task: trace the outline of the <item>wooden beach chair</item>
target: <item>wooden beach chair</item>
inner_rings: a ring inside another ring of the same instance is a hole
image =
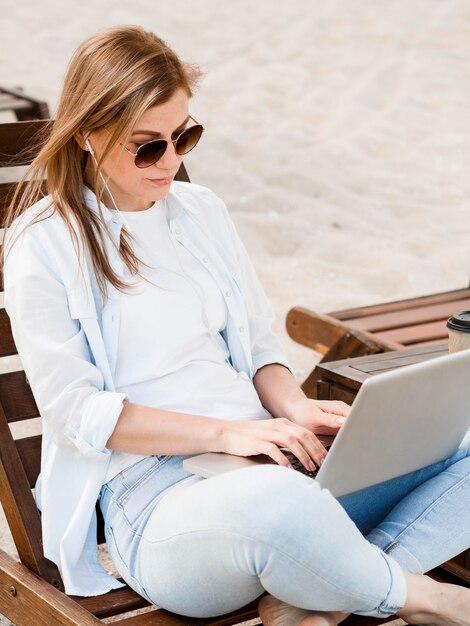
[[[94,597],[81,598],[65,595],[61,577],[56,565],[44,557],[42,545],[40,517],[32,493],[40,468],[41,435],[31,435],[24,437],[14,436],[12,430],[21,422],[29,424],[40,414],[23,370],[20,368],[0,374],[0,498],[20,560],[0,550],[0,612],[18,626],[92,626],[102,624],[104,619],[113,616],[118,620],[112,623],[118,626],[228,626],[257,618],[257,601],[232,613],[209,619],[196,619],[179,616],[153,606],[128,587]],[[7,165],[24,165],[27,157],[17,157],[26,146],[34,145],[34,134],[49,122],[20,122],[13,124],[0,125],[0,167]],[[17,354],[8,317],[2,304],[0,311],[0,359]],[[10,182],[0,184],[0,218],[3,225],[7,199],[13,186]],[[377,619],[352,616],[344,622],[345,626],[371,626],[376,624]],[[98,541],[104,543],[103,521],[98,509]],[[183,167],[179,176],[187,180],[187,175]],[[133,610],[139,610],[140,614],[128,615]],[[0,275],[0,291],[3,291],[3,281]]]
[[[322,362],[332,361],[402,349],[406,347],[420,346],[447,343],[446,320],[455,312],[470,309],[470,287],[462,289],[370,306],[337,311],[327,314],[320,314],[302,307],[293,307],[288,313],[286,319],[287,332],[293,340],[314,350],[323,355]],[[317,393],[316,385],[318,377],[315,367],[302,384],[303,391],[310,397],[315,398]]]
[[[47,103],[25,94],[21,88],[9,89],[0,86],[0,111],[12,111],[15,115],[18,121],[24,121],[37,119],[42,120],[49,119],[50,115]]]

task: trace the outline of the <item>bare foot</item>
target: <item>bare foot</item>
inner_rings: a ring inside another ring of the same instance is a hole
[[[431,626],[470,626],[470,589],[455,585],[444,583],[438,583],[432,580],[434,587],[432,595],[432,604],[424,610],[419,610],[412,608],[407,609],[406,604],[403,610],[398,611],[398,615],[408,622]]]
[[[294,607],[270,595],[266,595],[261,598],[258,607],[263,626],[336,626],[347,617],[347,614],[336,612],[314,612]]]

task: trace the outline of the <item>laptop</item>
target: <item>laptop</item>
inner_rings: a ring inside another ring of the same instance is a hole
[[[319,435],[329,449],[323,465],[315,472],[308,472],[293,454],[282,448],[295,468],[317,480],[322,487],[329,489],[336,498],[408,473],[447,458],[455,453],[470,427],[470,349],[402,367],[366,378],[353,404],[349,416],[334,439]],[[244,457],[221,453],[206,453],[185,458],[183,468],[190,473],[207,478],[226,472],[262,463],[275,463],[270,457],[263,455]]]

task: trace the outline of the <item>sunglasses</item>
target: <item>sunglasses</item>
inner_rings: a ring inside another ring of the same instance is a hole
[[[174,145],[175,151],[177,155],[184,155],[191,151],[196,146],[200,139],[204,130],[203,126],[198,123],[192,116],[188,116],[195,124],[181,132],[176,139],[169,141],[161,139],[149,141],[138,146],[138,150],[134,153],[125,146],[121,144],[129,154],[133,156],[135,160],[135,165],[139,168],[146,168],[158,162],[164,155],[170,143]]]

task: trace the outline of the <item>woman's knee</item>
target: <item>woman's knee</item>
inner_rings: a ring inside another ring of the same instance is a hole
[[[221,522],[226,524],[228,520],[236,530],[250,534],[259,539],[270,535],[289,534],[290,528],[294,534],[299,531],[298,525],[305,524],[305,518],[309,517],[311,528],[324,520],[324,512],[342,508],[328,491],[322,489],[317,482],[297,471],[275,465],[262,465],[234,473],[224,502]]]

